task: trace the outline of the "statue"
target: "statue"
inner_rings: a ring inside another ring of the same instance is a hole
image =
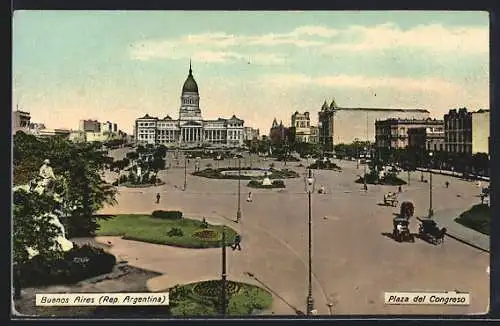
[[[40,167],[39,172],[39,176],[46,180],[49,179],[50,179],[54,180],[55,178],[52,168],[50,165],[50,161],[49,159],[45,159],[43,165]]]
[[[56,179],[49,160],[45,159],[43,164],[39,170],[39,175],[27,185],[14,187],[13,191],[21,189],[27,192],[35,192],[40,195],[45,194],[53,197],[56,202],[62,202],[62,196],[54,191]],[[61,249],[65,252],[71,250],[73,247],[73,243],[66,238],[65,228],[64,227],[56,214],[50,212],[43,215],[50,217],[50,223],[51,223],[59,228],[60,232],[55,238],[56,243],[60,245]],[[31,259],[40,253],[37,250],[33,248],[26,248]]]
[[[141,182],[142,182],[142,170],[140,166],[137,166],[137,173],[138,181]]]

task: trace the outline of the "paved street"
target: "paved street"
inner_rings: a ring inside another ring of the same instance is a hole
[[[399,208],[378,205],[387,191],[397,191],[396,187],[368,185],[368,192],[361,191],[362,185],[354,183],[357,174],[363,174],[363,167],[356,169],[355,162],[340,161],[343,172],[325,171],[314,171],[317,187],[325,185],[326,195],[313,194],[313,268],[314,276],[313,293],[318,314],[329,314],[327,303],[333,303],[333,314],[460,314],[485,312],[489,298],[489,279],[486,270],[489,263],[489,255],[448,237],[442,246],[434,246],[417,239],[415,243],[398,243],[383,234],[392,232],[392,219]],[[156,209],[182,210],[186,217],[199,218],[206,217],[209,222],[226,223],[241,233],[243,250],[229,253],[229,278],[256,283],[244,274],[249,271],[276,294],[272,311],[276,314],[294,314],[293,307],[304,311],[307,293],[307,199],[303,178],[288,179],[284,190],[251,189],[246,187],[247,181],[241,180],[242,223],[234,223],[237,204],[237,180],[220,180],[197,177],[187,174],[187,190],[183,192],[184,170],[173,162],[171,170],[160,171],[159,177],[167,183],[160,187],[140,189],[120,188],[119,205],[104,208],[100,213],[149,213]],[[150,288],[158,290],[175,284],[220,277],[220,249],[180,249],[113,238],[112,252],[127,257],[131,264],[166,274],[150,281]],[[462,211],[479,202],[479,190],[476,184],[436,174],[433,178],[433,205],[436,216],[454,211]],[[383,301],[385,291],[425,291],[457,290],[471,292],[471,306],[386,306]],[[398,202],[410,199],[415,205],[415,216],[426,216],[429,205],[429,184],[420,182],[420,171],[411,174],[410,186],[404,186]],[[268,166],[272,162],[279,168],[283,163],[252,158],[252,166]],[[286,166],[304,174],[306,170],[295,162],[289,162]],[[219,166],[236,166],[236,160],[224,160]],[[245,199],[248,191],[252,191],[254,201],[248,204]],[[201,160],[202,170],[208,164],[217,165],[213,160]],[[162,195],[161,204],[155,204],[155,195],[159,191]],[[418,222],[412,220],[411,232],[418,232]],[[188,173],[194,171],[194,160],[189,160]],[[443,186],[446,180],[450,181],[449,190]],[[401,177],[407,179],[406,172]]]

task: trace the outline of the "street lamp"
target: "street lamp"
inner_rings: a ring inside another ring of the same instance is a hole
[[[237,207],[236,222],[239,222],[241,218],[241,209],[240,205],[241,197],[241,159],[242,158],[238,157],[238,192],[237,197],[238,195],[237,202]]]
[[[222,240],[222,261],[221,286],[221,314],[224,316],[228,315],[227,314],[227,283],[226,264],[227,266],[226,259],[226,227],[227,226],[223,225]]]
[[[429,218],[430,218],[434,215],[432,201],[432,172],[429,163],[428,167],[429,173]],[[429,156],[431,160],[432,159],[433,153],[431,152],[429,152]]]
[[[353,141],[355,141],[355,145],[356,161],[356,169],[359,169],[359,155],[358,144],[358,140],[357,138]]]
[[[366,159],[367,147],[364,147],[364,155],[365,159],[364,168],[364,175],[363,179],[364,183],[363,188],[366,192],[367,190],[367,184],[366,180],[367,176],[367,163]]]
[[[185,191],[187,186],[187,159],[185,155],[184,156],[184,186],[183,190]]]
[[[308,285],[307,308],[307,315],[311,315],[314,308],[314,301],[312,295],[312,225],[311,202],[311,195],[314,191],[315,185],[315,179],[312,175],[311,169],[309,169],[308,177],[305,180],[306,186],[306,190],[308,194]]]

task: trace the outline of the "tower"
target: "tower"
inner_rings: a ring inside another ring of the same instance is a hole
[[[198,86],[193,76],[192,71],[191,60],[190,62],[189,73],[187,78],[183,86],[181,96],[181,104],[179,114],[179,120],[194,120],[198,121],[202,120],[201,111],[199,107],[199,101],[200,99],[198,90]]]

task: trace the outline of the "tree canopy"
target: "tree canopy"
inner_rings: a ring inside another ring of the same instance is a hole
[[[98,227],[94,213],[107,204],[115,204],[116,188],[102,179],[101,175],[102,171],[109,167],[113,161],[101,148],[98,144],[82,143],[73,143],[61,137],[38,138],[19,132],[14,136],[13,163],[14,185],[26,184],[37,175],[44,159],[49,159],[54,172],[56,176],[61,176],[64,181],[66,190],[64,198],[65,216],[63,222],[66,226],[69,236],[91,236]],[[19,201],[16,205],[24,205]]]

